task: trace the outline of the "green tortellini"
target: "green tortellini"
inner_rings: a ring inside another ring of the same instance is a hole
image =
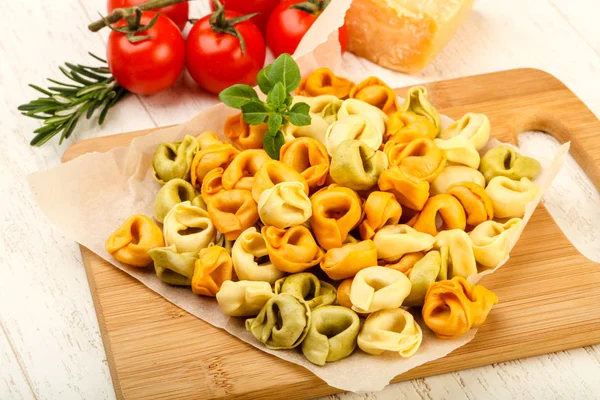
[[[314,275],[310,273],[298,273],[282,278],[275,282],[275,294],[285,293],[292,295],[304,300],[308,306],[312,309],[325,305],[329,305],[335,302],[337,295],[336,289],[330,284],[320,280]]]
[[[325,145],[325,134],[330,125],[337,120],[337,113],[343,101],[332,95],[321,95],[315,97],[293,96],[293,104],[301,102],[307,103],[310,107],[309,114],[311,117],[311,123],[306,126],[297,126],[290,123],[285,124],[282,128],[282,132],[286,143],[298,137],[309,137],[314,139]]]
[[[307,334],[311,323],[311,310],[306,302],[290,294],[282,293],[274,296],[269,299],[256,318],[247,319],[245,323],[246,329],[253,334],[255,338],[266,345],[269,349],[290,349],[296,347],[303,341]]]
[[[154,262],[155,271],[159,279],[168,284],[182,286],[190,286],[195,266],[195,262],[199,258],[197,253],[189,252],[178,253],[175,244],[167,247],[154,248],[148,252]]]
[[[170,180],[178,178],[188,180],[190,176],[190,172],[193,158],[199,147],[198,141],[192,136],[186,135],[183,141],[179,142],[161,144],[156,148],[153,159],[152,164],[154,176],[157,181],[162,184]]]
[[[354,190],[368,190],[376,185],[380,174],[388,167],[388,160],[384,152],[372,149],[360,140],[347,140],[340,143],[334,151],[330,167],[330,175],[336,183]]]
[[[360,326],[360,320],[358,316],[355,312],[348,308],[340,306],[329,305],[318,308],[312,311],[311,324],[307,335],[302,344],[302,351],[305,357],[311,362],[318,365],[325,365],[326,362],[334,362],[349,356],[355,349]]]
[[[442,126],[441,119],[437,110],[430,102],[428,98],[428,93],[425,87],[421,86],[418,86],[408,89],[407,96],[404,102],[400,107],[399,111],[409,111],[427,118],[433,123],[438,130],[438,133],[441,132]]]
[[[176,178],[168,181],[159,191],[156,197],[154,205],[154,219],[158,222],[163,223],[165,217],[172,208],[177,204],[186,201],[190,201],[192,205],[197,206],[206,210],[206,206],[201,196],[190,183],[180,178]]]
[[[408,275],[411,283],[411,291],[408,297],[404,300],[403,305],[408,306],[422,306],[428,289],[440,276],[447,276],[447,271],[441,272],[442,260],[439,252],[434,250],[428,252],[422,259],[416,262]],[[447,269],[447,264],[444,262],[443,267]]]
[[[535,159],[521,155],[511,148],[507,146],[497,146],[488,151],[482,158],[479,169],[482,173],[488,183],[493,178],[497,176],[504,176],[517,181],[523,178],[533,179],[539,173],[540,167],[540,163]]]

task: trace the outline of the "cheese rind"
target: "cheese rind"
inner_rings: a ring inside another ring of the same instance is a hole
[[[346,24],[349,38],[348,49],[355,54],[388,68],[403,72],[411,73],[420,71],[442,50],[458,29],[472,8],[474,0],[354,0],[346,15]]]

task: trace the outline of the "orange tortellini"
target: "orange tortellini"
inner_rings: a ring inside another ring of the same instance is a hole
[[[380,174],[378,181],[378,185],[381,191],[392,193],[401,205],[414,210],[421,210],[429,197],[430,191],[430,186],[428,182],[415,177],[405,172],[398,167],[391,167]]]
[[[380,109],[388,115],[392,114],[398,110],[399,105],[395,91],[378,78],[371,76],[353,87],[350,93],[350,97],[359,100],[363,101]]]
[[[416,139],[410,142],[397,144],[393,142],[386,143],[384,150],[391,167],[398,167],[406,173],[420,179],[431,182],[437,177],[444,168],[446,163],[446,157],[445,152],[438,148],[431,139]]]
[[[434,123],[430,121],[427,117],[408,111],[399,111],[392,114],[388,120],[387,129],[383,137],[384,142],[405,143],[421,138],[433,140],[436,136],[438,131]]]
[[[437,235],[438,230],[457,229],[464,230],[466,227],[466,217],[464,208],[456,198],[448,194],[439,194],[429,198],[420,212],[416,217],[413,228],[421,232],[427,233],[433,236]],[[439,229],[437,226],[437,220],[438,214],[442,220],[442,225]]]
[[[267,248],[269,257],[273,265],[280,270],[285,272],[292,273],[300,272],[320,263],[324,255],[323,251],[317,244],[310,230],[304,226],[299,225],[286,229],[282,229],[272,226],[266,226],[262,228],[262,232]]]
[[[254,177],[265,162],[272,160],[263,149],[251,149],[242,151],[231,163],[224,171],[221,180],[221,184],[224,189],[241,189],[251,191],[254,183]]]
[[[328,250],[321,262],[321,268],[331,279],[338,280],[354,277],[361,269],[377,265],[377,249],[373,241],[369,240],[365,240],[355,243],[348,243],[339,248],[333,248]]]
[[[483,187],[474,183],[468,182],[462,182],[450,186],[448,193],[458,199],[463,207],[467,217],[466,221],[467,225],[476,226],[486,221],[494,219],[494,212],[492,202],[489,196],[485,191]]]
[[[283,145],[280,151],[280,161],[301,174],[306,180],[310,190],[313,190],[325,184],[329,172],[330,160],[326,149],[323,144],[314,139],[307,137],[302,137],[289,142]]]
[[[327,250],[337,247],[341,247],[348,234],[353,228],[359,224],[362,216],[362,209],[361,200],[357,193],[350,189],[339,186],[332,185],[327,188],[323,189],[316,193],[311,198],[313,213],[311,223],[315,236],[319,244]]]
[[[360,235],[362,239],[371,239],[376,232],[387,225],[394,225],[398,223],[402,214],[402,208],[392,193],[377,191],[370,193],[364,205],[364,218],[359,227]]]
[[[493,305],[498,303],[497,295],[480,285],[471,285],[463,277],[456,277],[451,280],[446,280],[433,283],[427,292],[422,310],[422,314],[425,325],[429,328],[441,339],[451,339],[459,336],[474,328],[481,326],[485,321]]]
[[[214,195],[210,200],[207,206],[208,214],[218,231],[224,234],[227,240],[235,240],[243,231],[252,226],[258,221],[259,217],[257,206],[250,191],[238,189],[224,190]]]
[[[244,121],[241,113],[228,117],[226,120],[224,128],[224,135],[229,139],[235,147],[241,150],[252,149],[262,149],[263,145],[263,135],[267,132],[268,128],[266,123],[262,123],[258,125],[250,125]]]
[[[231,257],[226,249],[217,245],[200,250],[199,257],[195,263],[194,271],[191,283],[192,291],[197,294],[212,297],[216,296],[224,282],[232,279],[233,266]]]
[[[134,215],[126,220],[106,241],[105,245],[106,251],[119,261],[125,264],[138,267],[145,267],[152,263],[152,259],[148,252],[151,249],[164,246],[164,241],[162,232],[158,226],[149,218],[143,215]]]
[[[354,87],[354,83],[344,78],[336,76],[329,68],[318,68],[301,81],[300,85],[296,91],[296,94],[303,96],[333,95],[340,99],[344,99],[348,97],[352,88]]]
[[[206,132],[198,137],[199,143],[203,143],[207,146],[200,145],[200,149],[194,156],[191,167],[191,183],[198,189],[199,189],[205,176],[212,170],[219,167],[226,168],[240,152],[230,144],[220,142],[214,133],[210,132]]]

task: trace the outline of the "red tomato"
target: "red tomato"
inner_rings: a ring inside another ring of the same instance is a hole
[[[188,20],[189,9],[188,1],[152,10],[158,12],[159,12],[168,17],[177,25],[180,30],[183,30]],[[139,5],[148,1],[149,0],[107,0],[107,8],[109,14],[115,9],[120,8],[127,8]]]
[[[147,35],[152,37],[136,43],[131,43],[123,33],[112,31],[109,37],[107,47],[107,59],[110,71],[117,82],[131,92],[139,94],[153,94],[168,88],[178,79],[185,66],[185,41],[177,26],[168,18],[161,14],[153,27],[135,35],[138,36]],[[145,12],[140,22],[145,25],[150,22],[156,12]],[[116,25],[124,26],[126,22],[122,21]]]
[[[210,92],[217,94],[226,88],[234,84],[240,83],[252,85],[256,84],[256,76],[265,63],[266,49],[262,35],[254,23],[249,20],[233,25],[245,40],[245,54],[242,54],[240,42],[236,36],[230,34],[215,32],[211,26],[209,19],[212,15],[207,15],[196,22],[189,33],[186,43],[186,66],[191,76],[201,87]],[[231,11],[225,11],[225,18],[229,19],[242,16],[241,14]]]
[[[292,5],[306,1],[304,0],[288,0],[279,4],[272,12],[267,25],[267,43],[273,54],[276,57],[283,53],[293,54],[298,46],[302,38],[315,21],[318,16],[302,10],[294,9],[289,9]],[[348,38],[345,26],[339,27],[339,38],[342,51],[343,53],[346,49]]]
[[[280,2],[280,0],[220,0],[226,10],[236,11],[244,15],[255,13],[259,13],[258,15],[252,18],[252,20],[259,28],[263,34],[266,33],[267,22],[271,12]],[[215,7],[213,1],[209,0],[211,5],[211,9],[215,12]]]

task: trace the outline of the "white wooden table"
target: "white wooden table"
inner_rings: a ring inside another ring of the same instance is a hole
[[[103,127],[83,122],[72,139],[60,147],[55,140],[38,149],[30,147],[31,133],[40,123],[20,116],[15,106],[30,100],[36,93],[26,87],[27,83],[43,84],[45,77],[59,77],[57,66],[65,61],[88,63],[87,51],[103,55],[107,32],[92,35],[85,26],[104,10],[106,0],[1,0],[0,8],[0,197],[0,399],[113,399],[114,394],[95,314],[77,245],[50,226],[34,203],[24,178],[30,173],[57,165],[66,147],[77,140],[186,121],[202,107],[214,100],[189,83],[189,78],[162,94],[145,98],[130,96],[114,109]],[[596,114],[600,116],[600,1],[594,0],[478,0],[474,11],[448,47],[423,73],[413,76],[397,74],[347,55],[344,62],[369,70],[395,87],[518,67],[532,67],[546,70],[565,82]],[[497,398],[600,398],[600,345],[396,384],[377,394],[345,394],[332,397],[343,399],[384,398],[472,399]],[[572,242],[587,256],[600,262],[600,213],[581,209],[600,210],[598,194],[571,160],[546,197],[546,205]],[[528,135],[525,152],[541,156],[554,145],[549,141]],[[194,18],[203,15],[208,8],[204,0],[198,0],[192,6]]]

